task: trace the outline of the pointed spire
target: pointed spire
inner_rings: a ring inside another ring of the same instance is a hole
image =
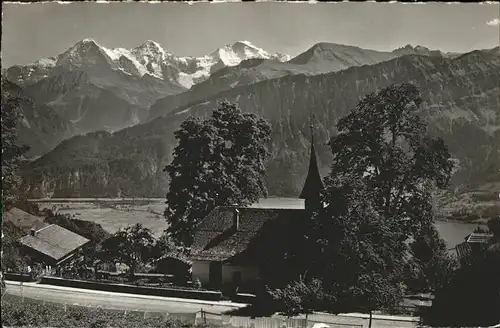
[[[309,165],[308,172],[304,186],[300,195],[300,199],[305,199],[306,209],[317,209],[321,206],[320,198],[320,194],[324,187],[319,171],[315,149],[314,144],[314,127],[311,120],[310,128],[311,130],[311,148]]]

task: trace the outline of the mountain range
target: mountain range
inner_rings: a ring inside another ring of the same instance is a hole
[[[353,66],[371,65],[401,56],[411,54],[443,56],[440,52],[433,52],[426,48],[406,46],[391,52],[385,52],[363,49],[358,47],[328,43],[318,43],[306,51],[286,62],[266,59],[262,58],[248,59],[235,66],[228,66],[215,72],[206,80],[194,85],[187,91],[162,98],[156,101],[149,113],[149,120],[167,114],[176,108],[205,99],[219,93],[236,87],[240,87],[263,81],[291,75],[306,75],[310,76],[343,70]]]
[[[112,132],[144,122],[166,114],[178,107],[210,97],[229,89],[285,76],[302,74],[311,76],[345,69],[354,66],[370,65],[405,55],[414,54],[444,56],[438,51],[432,51],[426,48],[408,46],[388,52],[368,50],[357,47],[326,43],[319,43],[294,58],[280,53],[271,54],[247,41],[240,41],[220,48],[203,57],[178,57],[166,51],[156,42],[148,41],[133,49],[107,48],[91,39],[84,39],[57,56],[40,60],[28,65],[18,65],[8,68],[4,74],[6,79],[20,86],[26,96],[56,113],[68,128],[61,136],[65,137],[103,130]],[[46,147],[32,147],[31,155],[41,155],[47,151]]]
[[[258,113],[268,119],[273,125],[272,141],[269,146],[271,157],[267,166],[268,188],[271,195],[297,196],[306,172],[310,136],[308,130],[309,116],[315,115],[317,150],[322,173],[326,175],[331,158],[325,142],[336,133],[335,125],[339,118],[348,113],[364,95],[394,83],[410,82],[418,86],[423,96],[422,114],[428,122],[430,134],[444,138],[457,164],[453,178],[453,187],[463,190],[474,190],[486,184],[499,186],[500,148],[500,57],[497,49],[479,50],[464,54],[446,54],[421,47],[408,46],[389,52],[381,52],[340,45],[321,43],[289,60],[284,56],[262,55],[264,51],[254,51],[254,58],[239,57],[233,61],[228,60],[229,56],[219,56],[220,68],[213,68],[210,75],[195,81],[192,86],[149,102],[150,106],[146,113],[138,116],[138,124],[116,131],[96,131],[64,140],[51,151],[23,166],[24,186],[31,197],[90,197],[123,196],[162,197],[169,186],[163,168],[170,161],[173,148],[177,145],[172,133],[188,115],[207,117],[218,102],[225,100],[236,102],[244,111]],[[37,81],[17,80],[10,75],[12,81],[17,82],[26,93],[57,113],[70,110],[54,103],[58,90],[67,90],[60,99],[70,98],[80,90],[91,94],[106,91],[120,99],[124,100],[102,83],[98,86],[93,82],[96,78],[91,71],[70,70],[51,73]],[[111,125],[115,117],[132,115],[133,108],[122,104],[121,108],[109,108],[108,115],[95,110],[92,115],[99,115]],[[65,76],[64,81],[88,81],[84,83],[75,82],[76,87],[65,89],[66,82],[53,90],[48,86],[37,94],[41,84],[52,85],[59,76]],[[232,49],[251,47],[247,42],[225,48]],[[93,98],[96,103],[103,96],[99,94]],[[181,72],[174,76],[181,77],[189,73]]]
[[[222,68],[239,64],[243,60],[255,58],[277,61],[285,61],[290,58],[282,54],[271,54],[244,41],[224,46],[203,57],[178,57],[166,51],[157,42],[149,41],[133,49],[107,48],[90,39],[85,39],[55,57],[40,60],[30,65],[18,65],[8,68],[4,74],[6,79],[24,88],[24,93],[38,104],[42,104],[53,109],[70,125],[74,127],[73,134],[82,134],[100,130],[115,131],[142,122],[148,117],[149,108],[157,99],[186,91],[194,84],[205,80],[214,72]]]

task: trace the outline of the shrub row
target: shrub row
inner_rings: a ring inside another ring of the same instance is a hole
[[[156,296],[196,299],[214,301],[219,301],[223,298],[221,292],[209,291],[187,290],[168,288],[157,288],[151,287],[116,284],[108,284],[88,281],[64,279],[55,277],[44,277],[40,280],[42,284],[46,284],[85,289],[90,289],[114,292],[137,294]]]
[[[3,274],[5,280],[13,281],[26,282],[32,282],[36,280],[32,275],[20,273],[7,273],[7,272]]]
[[[2,326],[13,327],[25,326],[46,327],[135,327],[182,327],[186,328],[195,327],[195,325],[183,322],[179,320],[169,318],[165,316],[158,316],[144,317],[144,313],[138,313],[132,312],[126,313],[123,311],[109,310],[98,308],[90,308],[79,306],[65,306],[55,303],[43,303],[38,301],[25,298],[24,300],[14,297],[4,297],[1,302],[2,310]]]

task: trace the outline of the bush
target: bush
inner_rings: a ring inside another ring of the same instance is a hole
[[[153,316],[144,318],[143,312],[133,312],[129,314],[125,314],[123,310],[108,310],[100,308],[91,308],[76,306],[65,306],[55,303],[43,303],[36,300],[26,299],[22,300],[16,297],[8,296],[2,300],[2,325],[7,326],[65,327],[173,327],[195,327],[195,325],[183,323],[178,320],[165,318],[165,316]]]
[[[23,272],[26,267],[31,263],[31,259],[22,252],[22,248],[19,242],[19,238],[23,236],[22,230],[13,223],[9,221],[5,221],[7,222],[3,222],[3,227],[2,249],[3,253],[2,256],[1,267],[3,271]]]

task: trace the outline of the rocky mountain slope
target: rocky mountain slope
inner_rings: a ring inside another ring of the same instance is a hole
[[[19,123],[17,128],[19,144],[31,146],[29,150],[24,156],[30,157],[39,156],[50,151],[62,140],[73,135],[74,133],[72,125],[51,108],[44,105],[39,105],[32,100],[21,87],[4,79],[3,84],[4,90],[19,98],[19,104],[23,118]]]
[[[177,108],[209,98],[221,92],[266,80],[292,75],[304,74],[309,76],[339,71],[355,66],[371,65],[405,55],[414,54],[429,56],[443,56],[439,51],[433,51],[419,46],[415,47],[409,46],[389,52],[376,51],[352,46],[329,43],[319,43],[287,62],[260,58],[246,60],[235,66],[228,66],[212,73],[208,79],[195,85],[185,92],[159,99],[151,108],[149,115],[149,120],[168,114]]]
[[[98,132],[66,140],[51,152],[25,167],[25,188],[29,190],[32,197],[83,197],[114,196],[121,192],[121,196],[163,196],[168,186],[163,169],[168,162],[175,144],[172,133],[188,115],[207,116],[217,103],[223,100],[233,101],[246,111],[259,113],[272,122],[273,130],[271,149],[272,157],[268,164],[268,187],[271,195],[297,196],[303,181],[307,163],[309,144],[308,122],[310,114],[316,114],[316,140],[326,141],[336,133],[335,126],[337,120],[353,108],[364,95],[394,83],[412,82],[419,87],[423,98],[422,113],[428,120],[430,133],[444,138],[459,165],[453,179],[454,186],[467,186],[471,188],[482,183],[500,180],[498,170],[500,163],[500,56],[493,52],[475,51],[458,57],[409,55],[372,65],[352,67],[342,71],[314,76],[292,75],[234,88],[177,109],[166,116],[113,133]],[[320,165],[323,173],[327,173],[330,158],[326,146],[322,143],[317,145]]]
[[[134,105],[106,88],[93,83],[93,78],[83,71],[75,71],[77,70],[62,73],[58,75],[43,79],[34,84],[25,87],[25,93],[38,103],[49,107],[74,126],[74,131],[80,134],[83,133],[92,132],[96,130],[118,130],[125,127],[137,124],[147,116],[147,108]]]

